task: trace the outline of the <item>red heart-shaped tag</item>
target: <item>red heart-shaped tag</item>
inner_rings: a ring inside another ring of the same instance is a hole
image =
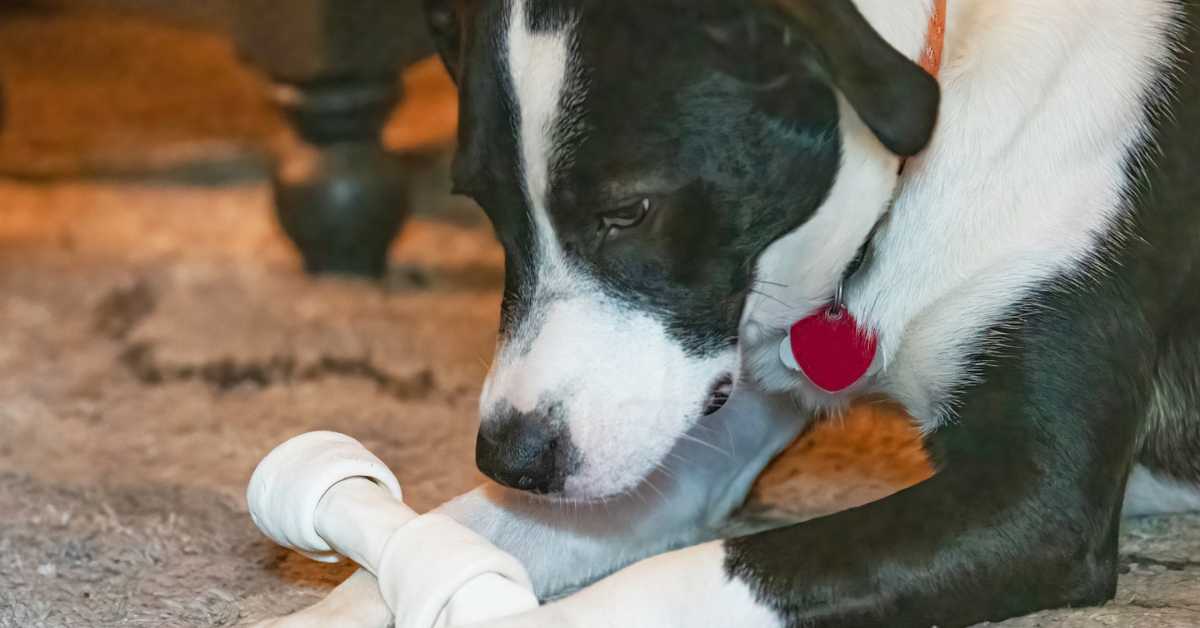
[[[861,328],[851,314],[844,309],[835,312],[830,305],[795,323],[781,346],[781,356],[785,364],[803,373],[815,386],[828,393],[839,393],[849,388],[865,376],[874,360],[877,349],[877,338],[875,334]]]

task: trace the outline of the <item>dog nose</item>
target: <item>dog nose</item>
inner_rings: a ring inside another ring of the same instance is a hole
[[[562,429],[555,427],[550,417],[521,413],[509,409],[493,414],[483,422],[477,439],[476,456],[477,466],[482,472],[502,485],[537,494],[548,494],[562,490],[566,474],[564,461],[568,459],[565,445],[568,441]]]

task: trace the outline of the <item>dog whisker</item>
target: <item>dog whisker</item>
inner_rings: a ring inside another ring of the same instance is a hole
[[[702,439],[700,439],[690,435],[685,434],[681,437],[687,441],[696,443],[703,446],[711,449],[727,457],[732,457],[731,453],[717,446]]]
[[[726,434],[729,440],[731,453],[734,458],[736,458],[736,442],[732,434],[732,430],[727,422],[722,422],[722,426],[724,427]]]
[[[749,291],[758,295],[777,303],[787,308],[792,309],[798,309],[792,305],[774,296],[762,291],[753,288]]]
[[[664,502],[667,498],[665,494],[648,478],[645,483],[648,487],[656,493]]]

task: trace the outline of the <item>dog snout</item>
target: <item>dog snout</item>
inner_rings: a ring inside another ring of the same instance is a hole
[[[477,466],[483,473],[504,486],[537,494],[550,494],[562,491],[568,471],[567,464],[570,459],[570,442],[565,430],[550,417],[541,413],[523,413],[507,408],[484,419],[477,439],[476,456]]]

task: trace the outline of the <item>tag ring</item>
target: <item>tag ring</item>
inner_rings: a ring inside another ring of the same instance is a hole
[[[834,297],[830,306],[827,310],[826,316],[831,320],[839,320],[845,315],[846,311],[844,299],[844,282],[839,281],[836,287]]]

